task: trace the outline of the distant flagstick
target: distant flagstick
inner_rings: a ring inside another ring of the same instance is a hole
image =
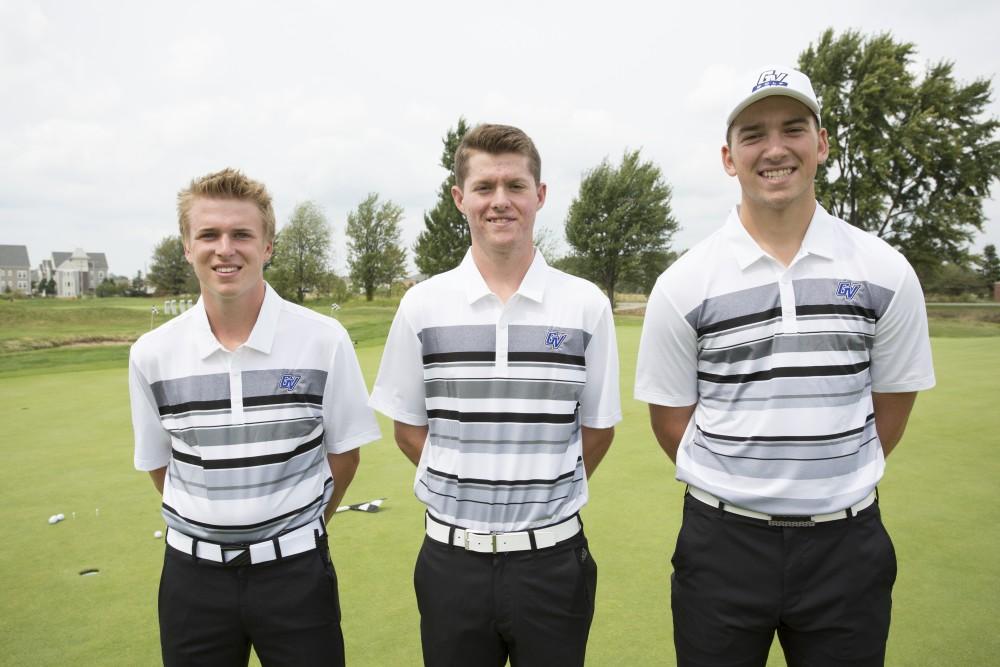
[[[337,513],[350,510],[365,512],[377,512],[386,498],[380,498],[367,502],[340,506],[334,511]]]

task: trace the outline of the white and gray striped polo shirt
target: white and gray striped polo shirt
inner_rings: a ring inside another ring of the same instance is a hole
[[[705,490],[730,503],[769,514],[806,515],[838,511],[859,501],[872,491],[884,472],[883,452],[875,430],[871,392],[915,392],[935,385],[923,297],[915,274],[903,256],[881,240],[834,217],[818,205],[799,252],[787,268],[766,254],[745,231],[735,208],[722,228],[690,250],[659,278],[648,303],[638,357],[635,398],[649,403],[668,406],[698,405],[677,452],[677,479]]]
[[[248,341],[231,353],[221,346],[211,331],[202,303],[138,339],[130,353],[130,390],[135,441],[135,468],[148,471],[167,466],[162,511],[169,527],[190,536],[221,543],[259,542],[322,517],[334,485],[325,454],[346,452],[381,437],[372,412],[366,405],[367,392],[350,338],[339,322],[283,300],[267,285],[264,302]]]
[[[581,427],[608,428],[620,420],[617,347],[608,299],[592,284],[549,267],[538,251],[516,294],[505,305],[488,289],[469,252],[459,267],[414,286],[404,296],[389,334],[370,404],[394,420],[413,425],[428,425],[429,431],[415,479],[415,493],[436,518],[471,530],[512,531],[550,524],[572,516],[587,502],[587,484],[582,460]]]

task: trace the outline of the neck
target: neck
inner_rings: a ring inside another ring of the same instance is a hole
[[[781,209],[763,207],[743,199],[739,208],[739,215],[741,223],[757,244],[766,252],[785,266],[790,265],[800,248],[816,208],[816,203],[813,199]]]
[[[476,266],[490,290],[504,303],[518,290],[523,279],[530,267],[534,257],[534,248],[529,246],[525,251],[515,253],[499,255],[492,255],[473,244],[472,249],[472,256]]]
[[[234,299],[222,299],[215,295],[202,293],[202,299],[211,330],[219,342],[226,350],[233,351],[244,343],[249,337],[257,320],[264,300],[265,288],[262,280],[259,287],[246,294]]]

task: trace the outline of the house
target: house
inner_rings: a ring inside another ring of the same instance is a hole
[[[29,258],[26,246],[20,245],[0,245],[0,293],[7,293],[16,291],[26,294],[30,294],[31,288],[31,270]]]
[[[87,294],[92,294],[97,286],[109,275],[107,260],[104,253],[86,253],[81,249],[76,249],[73,253],[65,252],[53,252],[51,265],[43,261],[39,271],[44,274],[49,270],[56,281],[56,295],[60,297],[75,297]]]

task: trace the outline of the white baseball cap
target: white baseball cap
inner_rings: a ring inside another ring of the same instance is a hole
[[[727,118],[726,126],[727,131],[741,111],[750,105],[764,98],[775,95],[781,95],[792,97],[803,104],[813,112],[819,125],[820,106],[810,80],[805,74],[788,66],[773,65],[754,69],[741,77],[738,90],[734,95],[734,104]]]

